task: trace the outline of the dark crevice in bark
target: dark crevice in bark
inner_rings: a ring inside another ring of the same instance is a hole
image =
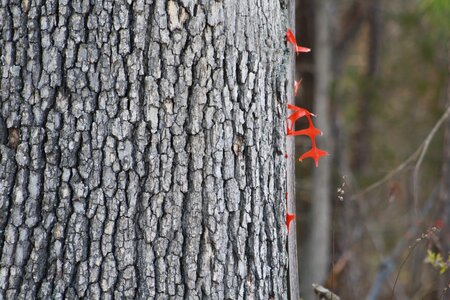
[[[43,298],[78,297],[96,298],[109,296],[118,298],[189,297],[233,298],[246,297],[264,298],[268,295],[284,297],[286,288],[282,283],[287,266],[281,262],[284,253],[277,240],[284,228],[282,209],[277,207],[278,195],[285,188],[269,181],[279,169],[274,164],[273,144],[283,140],[282,133],[274,139],[270,125],[284,123],[284,115],[263,98],[282,94],[268,77],[278,77],[276,83],[283,82],[283,75],[261,71],[271,64],[279,64],[284,53],[262,50],[255,33],[261,30],[264,47],[273,47],[285,29],[258,18],[262,13],[267,18],[282,18],[278,3],[243,3],[242,8],[233,3],[209,2],[204,5],[173,1],[145,3],[138,1],[132,4],[104,2],[101,7],[89,2],[47,3],[41,7],[38,42],[41,48],[36,70],[25,70],[26,26],[29,15],[18,13],[20,26],[12,30],[20,31],[11,48],[15,53],[1,72],[19,66],[14,89],[8,86],[7,96],[15,92],[15,98],[2,106],[2,116],[20,106],[19,116],[6,119],[7,128],[14,126],[21,129],[21,143],[17,150],[26,157],[18,164],[19,172],[32,171],[33,180],[39,183],[31,198],[32,210],[27,214],[38,213],[31,226],[18,227],[29,231],[24,244],[17,244],[28,258],[19,265],[6,266],[3,257],[15,250],[1,238],[2,268],[22,267],[17,291],[1,290],[2,295],[20,294]],[[17,190],[27,191],[28,180],[12,185],[10,194]],[[26,219],[25,209],[9,200],[9,205]],[[9,274],[0,274],[0,279],[16,284]],[[4,228],[18,231],[7,218]],[[35,142],[32,137],[34,131],[42,134]],[[274,258],[269,267],[264,264],[267,257]],[[265,226],[262,221],[268,222],[267,232],[257,230]],[[19,81],[28,75],[32,84]],[[38,265],[44,268],[39,274],[33,272]],[[266,218],[263,214],[265,209],[271,216]],[[44,240],[36,245],[34,238]],[[38,162],[34,165],[29,161],[36,158]],[[37,97],[30,100],[26,93]],[[265,79],[272,83],[264,87]],[[262,253],[253,253],[259,247]]]

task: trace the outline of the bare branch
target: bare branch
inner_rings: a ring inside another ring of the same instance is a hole
[[[324,287],[320,285],[316,284],[313,283],[312,285],[315,293],[318,295],[320,300],[340,300],[340,297],[335,294],[329,290]]]
[[[419,224],[422,222],[412,222],[410,226],[402,239],[400,239],[390,254],[380,263],[378,272],[366,300],[373,300],[378,299],[378,294],[379,294],[384,283],[392,272],[394,271],[399,258],[403,252],[409,245],[409,241],[407,237],[413,237],[417,235],[419,231]],[[422,221],[426,217],[433,207],[436,201],[440,184],[437,185],[430,196],[423,208],[420,221]],[[417,244],[415,243],[411,246],[407,256],[402,262],[399,268],[398,272],[397,277],[393,286],[393,291],[394,289],[399,275],[403,265],[411,254]]]
[[[419,196],[419,187],[418,185],[419,171],[424,158],[427,151],[430,143],[437,131],[439,129],[446,119],[450,114],[450,106],[449,106],[446,111],[441,118],[440,118],[426,138],[422,145],[422,149],[419,157],[414,168],[413,177],[413,191],[414,206],[416,214],[417,214],[417,204]]]
[[[444,113],[441,117],[436,123],[422,144],[417,148],[415,152],[411,155],[403,162],[385,176],[376,182],[372,184],[363,190],[355,194],[351,197],[351,201],[359,198],[371,191],[377,188],[386,182],[391,178],[406,168],[410,163],[414,161],[418,158],[414,171],[416,175],[416,169],[418,173],[418,171],[425,155],[428,149],[430,143],[437,131],[442,125],[444,121],[450,114],[450,106]]]

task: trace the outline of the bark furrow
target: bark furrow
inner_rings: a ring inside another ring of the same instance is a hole
[[[289,52],[283,41],[287,22],[287,11],[279,1],[197,1],[191,0],[173,1],[151,0],[124,1],[50,0],[4,1],[0,5],[0,276],[0,299],[163,299],[174,298],[197,299],[287,299],[287,265],[284,193],[286,189],[285,114]]]

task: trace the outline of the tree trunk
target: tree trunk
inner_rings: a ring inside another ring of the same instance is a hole
[[[297,235],[297,223],[295,219],[288,233],[288,246],[289,284],[289,299],[300,299],[299,273]],[[286,196],[287,208],[287,212],[296,215],[297,211],[295,187],[295,165],[297,161],[295,150],[295,142],[293,137],[286,140],[287,168],[287,192]],[[288,10],[288,19],[289,27],[296,27],[295,19],[296,7],[296,0],[290,0]],[[288,86],[292,87],[295,86],[294,80],[296,71],[295,64],[296,55],[291,55],[289,64],[292,66],[289,70],[288,77]],[[288,87],[287,91],[288,103],[295,105],[295,100],[294,89]]]
[[[319,167],[315,171],[313,179],[313,188],[310,218],[310,231],[305,239],[305,259],[302,265],[301,279],[303,296],[306,299],[314,299],[314,295],[311,283],[321,284],[324,281],[329,268],[330,257],[331,227],[330,181],[331,167],[331,159],[325,158],[320,161]],[[315,2],[315,20],[314,25],[316,36],[313,50],[314,52],[314,105],[313,112],[317,113],[318,117],[315,121],[317,127],[324,131],[325,133],[330,132],[331,128],[329,117],[329,87],[331,80],[332,71],[331,66],[331,53],[332,45],[330,35],[331,0],[321,0]],[[320,148],[325,149],[331,149],[330,143],[323,143],[324,139],[320,139]]]
[[[370,137],[372,133],[371,114],[371,107],[377,97],[377,87],[375,82],[377,78],[379,61],[381,37],[381,5],[380,0],[366,0],[368,13],[369,39],[367,49],[367,70],[364,83],[362,87],[361,94],[357,108],[357,113],[356,132],[354,133],[351,166],[354,171],[363,172],[367,172],[367,166],[370,156]]]
[[[166,299],[170,298],[253,299],[287,298],[287,261],[285,216],[286,160],[285,116],[292,51],[285,46],[284,35],[289,19],[286,1],[257,0],[211,1],[105,1],[101,4],[85,1],[31,1],[3,1],[0,5],[0,78],[1,82],[0,147],[0,299],[73,299],[78,298],[101,299]]]

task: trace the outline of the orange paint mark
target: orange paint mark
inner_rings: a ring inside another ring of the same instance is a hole
[[[286,37],[287,41],[293,45],[296,53],[298,54],[304,52],[302,53],[310,52],[311,50],[311,49],[304,47],[298,45],[296,40],[295,36],[291,30],[289,27],[286,33]]]
[[[315,116],[307,110],[303,108],[288,104],[288,109],[295,111],[286,119],[288,120],[287,129],[287,136],[294,136],[303,135],[309,137],[311,141],[311,149],[305,153],[300,156],[299,161],[303,161],[303,159],[308,158],[312,158],[315,162],[316,167],[318,167],[319,159],[324,156],[328,155],[328,153],[318,148],[316,144],[316,136],[322,135],[322,132],[316,128],[313,124],[311,116]],[[295,122],[302,117],[306,117],[308,122],[308,128],[300,130],[294,130]]]
[[[290,226],[292,221],[295,219],[295,214],[292,214],[286,213],[286,226],[288,231],[288,235],[290,231]]]

